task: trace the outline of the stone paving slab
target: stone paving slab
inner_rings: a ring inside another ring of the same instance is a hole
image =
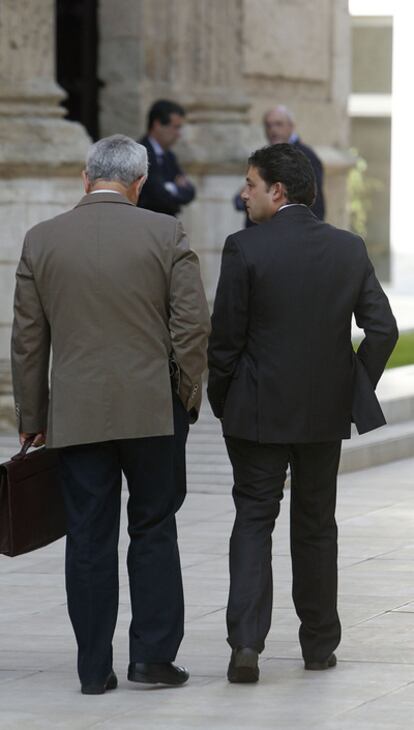
[[[414,458],[367,470],[339,476],[338,517],[340,539],[339,608],[343,626],[343,639],[338,651],[338,667],[325,673],[304,672],[297,639],[298,623],[292,604],[288,532],[289,491],[284,499],[274,538],[274,565],[275,587],[273,621],[265,651],[261,658],[261,680],[257,686],[228,685],[225,675],[229,656],[225,626],[225,611],[228,587],[227,552],[233,517],[230,470],[224,470],[216,493],[200,480],[195,487],[190,474],[189,494],[178,518],[186,601],[186,633],[178,659],[192,671],[189,685],[178,689],[137,686],[127,682],[129,602],[125,563],[127,539],[124,514],[120,544],[121,591],[119,616],[115,639],[115,668],[121,681],[118,690],[96,698],[80,695],[75,666],[76,658],[73,636],[66,613],[63,571],[64,540],[15,560],[0,556],[0,730],[143,730],[228,730],[250,728],[346,730],[405,730],[413,725],[414,698]],[[0,448],[13,450],[13,443],[1,441]],[[212,459],[210,472],[215,477],[217,458]]]

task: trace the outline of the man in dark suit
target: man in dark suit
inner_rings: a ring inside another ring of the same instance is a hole
[[[140,141],[147,149],[149,165],[148,178],[139,200],[138,206],[154,211],[176,216],[180,211],[181,207],[191,202],[195,196],[195,188],[184,174],[175,155],[170,149],[179,138],[185,117],[185,111],[179,104],[166,100],[159,100],[151,106],[148,116],[147,134]]]
[[[227,676],[231,682],[254,682],[259,678],[258,654],[263,650],[271,619],[272,601],[271,535],[279,509],[288,465],[291,471],[291,548],[293,572],[293,599],[300,622],[299,637],[306,670],[322,670],[336,665],[335,649],[340,642],[340,624],[337,612],[337,530],[335,520],[336,482],[342,439],[349,438],[352,419],[361,433],[386,423],[374,391],[399,334],[387,299],[375,275],[364,244],[360,237],[321,222],[310,210],[315,194],[315,179],[309,159],[294,145],[281,143],[257,151],[250,158],[243,198],[250,218],[259,225],[229,236],[225,243],[213,317],[209,353],[209,399],[215,415],[221,419],[228,452],[233,467],[236,516],[230,543],[230,591],[227,616],[228,640],[233,650]],[[351,315],[366,334],[355,355],[351,340]]]
[[[132,616],[129,633],[130,661],[127,677],[133,682],[183,684],[189,672],[173,663],[184,632],[183,594],[175,515],[185,498],[185,444],[190,420],[195,421],[200,404],[202,372],[205,368],[209,317],[196,254],[190,248],[179,221],[135,207],[147,173],[146,149],[128,137],[117,135],[96,142],[89,151],[84,177],[85,195],[73,210],[37,225],[28,232],[17,271],[12,348],[12,373],[20,439],[36,434],[36,443],[58,448],[67,521],[66,576],[68,607],[78,646],[78,671],[83,694],[101,694],[118,686],[112,663],[112,640],[118,612],[118,548],[122,471],[128,486],[128,569]],[[49,387],[49,361],[52,345],[52,363]]]

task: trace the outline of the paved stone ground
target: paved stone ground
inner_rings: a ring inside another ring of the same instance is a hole
[[[288,491],[275,533],[274,548],[275,599],[273,624],[261,663],[261,679],[258,685],[228,685],[225,676],[230,651],[225,641],[225,609],[228,587],[227,548],[233,517],[230,471],[215,437],[211,443],[208,424],[190,437],[189,452],[190,493],[178,517],[186,599],[186,634],[178,659],[190,668],[191,680],[185,688],[149,688],[128,683],[125,676],[127,661],[128,593],[125,566],[126,539],[124,522],[120,547],[121,601],[115,641],[115,667],[121,684],[117,690],[98,697],[81,696],[75,669],[75,645],[66,612],[63,573],[63,540],[27,556],[11,559],[0,556],[0,730],[130,730],[175,730],[229,730],[247,728],[343,730],[406,730],[414,725],[414,458],[339,477],[338,518],[340,534],[340,573],[339,602],[344,638],[337,652],[339,663],[336,669],[321,673],[304,672],[297,637],[298,624],[290,596],[290,563],[288,547]],[[0,439],[0,454],[13,453],[12,439]]]

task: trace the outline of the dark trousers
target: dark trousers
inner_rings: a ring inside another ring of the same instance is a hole
[[[78,672],[82,683],[105,680],[112,667],[112,640],[117,619],[119,586],[118,575],[118,543],[120,518],[121,472],[125,473],[129,494],[127,509],[130,542],[127,557],[132,617],[129,634],[131,662],[165,662],[174,660],[183,635],[184,612],[182,582],[175,516],[184,499],[186,491],[185,462],[185,444],[188,431],[188,414],[174,393],[174,416],[175,436],[168,436],[110,441],[64,448],[59,452],[67,520],[66,565],[66,584],[69,613],[78,645]]]
[[[262,652],[271,623],[273,588],[271,559],[272,533],[279,511],[288,464],[291,468],[291,551],[293,575],[293,600],[300,622],[299,637],[304,661],[324,661],[339,644],[341,630],[337,610],[337,528],[335,520],[336,483],[341,447],[340,441],[322,443],[286,444],[262,444],[227,436],[226,443],[234,474],[233,496],[236,509],[236,516],[230,542],[230,593],[227,613],[228,641],[232,647],[247,646]]]

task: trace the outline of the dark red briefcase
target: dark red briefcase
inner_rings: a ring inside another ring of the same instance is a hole
[[[0,465],[0,553],[12,557],[23,554],[44,546],[62,537],[66,533],[63,497],[60,486],[57,455],[54,450],[48,450],[43,447],[27,454],[32,440],[27,440],[19,453],[6,462]]]

